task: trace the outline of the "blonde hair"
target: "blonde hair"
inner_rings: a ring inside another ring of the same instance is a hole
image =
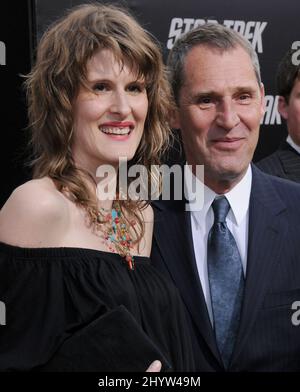
[[[31,142],[33,153],[33,178],[48,176],[53,179],[58,189],[67,187],[76,202],[88,210],[96,207],[96,196],[91,195],[81,176],[87,174],[75,166],[71,150],[73,135],[73,102],[77,95],[81,85],[86,85],[86,64],[96,51],[103,48],[111,50],[118,61],[127,63],[138,70],[139,75],[145,79],[149,106],[143,135],[133,161],[143,165],[147,168],[149,183],[151,179],[151,165],[160,163],[160,158],[169,143],[170,129],[167,120],[172,105],[171,96],[159,47],[151,35],[139,25],[135,19],[126,11],[118,7],[96,3],[82,5],[74,8],[48,28],[38,44],[36,63],[25,83],[27,89],[29,122],[32,133]],[[144,204],[124,200],[120,202],[121,206],[135,214]]]

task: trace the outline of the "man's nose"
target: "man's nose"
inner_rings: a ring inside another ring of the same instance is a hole
[[[111,105],[110,110],[113,114],[117,114],[123,117],[125,117],[131,112],[131,108],[130,104],[129,99],[125,91],[116,91],[113,95],[112,101]]]
[[[219,126],[227,130],[229,130],[233,128],[237,125],[239,124],[240,120],[237,110],[236,105],[231,99],[228,99],[221,102],[218,107],[216,121]]]

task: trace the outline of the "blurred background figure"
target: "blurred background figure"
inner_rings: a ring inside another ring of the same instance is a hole
[[[277,86],[279,97],[278,106],[278,110],[282,117],[286,122],[288,133],[287,139],[283,141],[277,150],[269,156],[260,161],[257,165],[259,168],[269,174],[284,178],[300,183],[300,65],[293,61],[294,56],[294,51],[290,49],[284,56],[279,65],[277,75]]]

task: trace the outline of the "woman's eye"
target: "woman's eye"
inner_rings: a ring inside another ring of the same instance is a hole
[[[128,89],[129,92],[135,93],[139,93],[143,91],[144,90],[144,86],[143,86],[139,84],[131,84],[133,85],[129,85],[127,89]]]
[[[93,88],[94,91],[99,92],[107,91],[108,90],[108,86],[106,84],[102,83],[98,83],[94,85]]]

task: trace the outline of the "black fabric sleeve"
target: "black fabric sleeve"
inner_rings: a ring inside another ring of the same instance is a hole
[[[129,311],[122,305],[98,318],[77,332],[65,341],[47,364],[39,368],[38,371],[49,372],[87,372],[91,371],[104,372],[144,372],[153,361],[157,359],[162,362],[162,371],[172,371],[171,366],[168,361],[155,345],[143,331]]]

